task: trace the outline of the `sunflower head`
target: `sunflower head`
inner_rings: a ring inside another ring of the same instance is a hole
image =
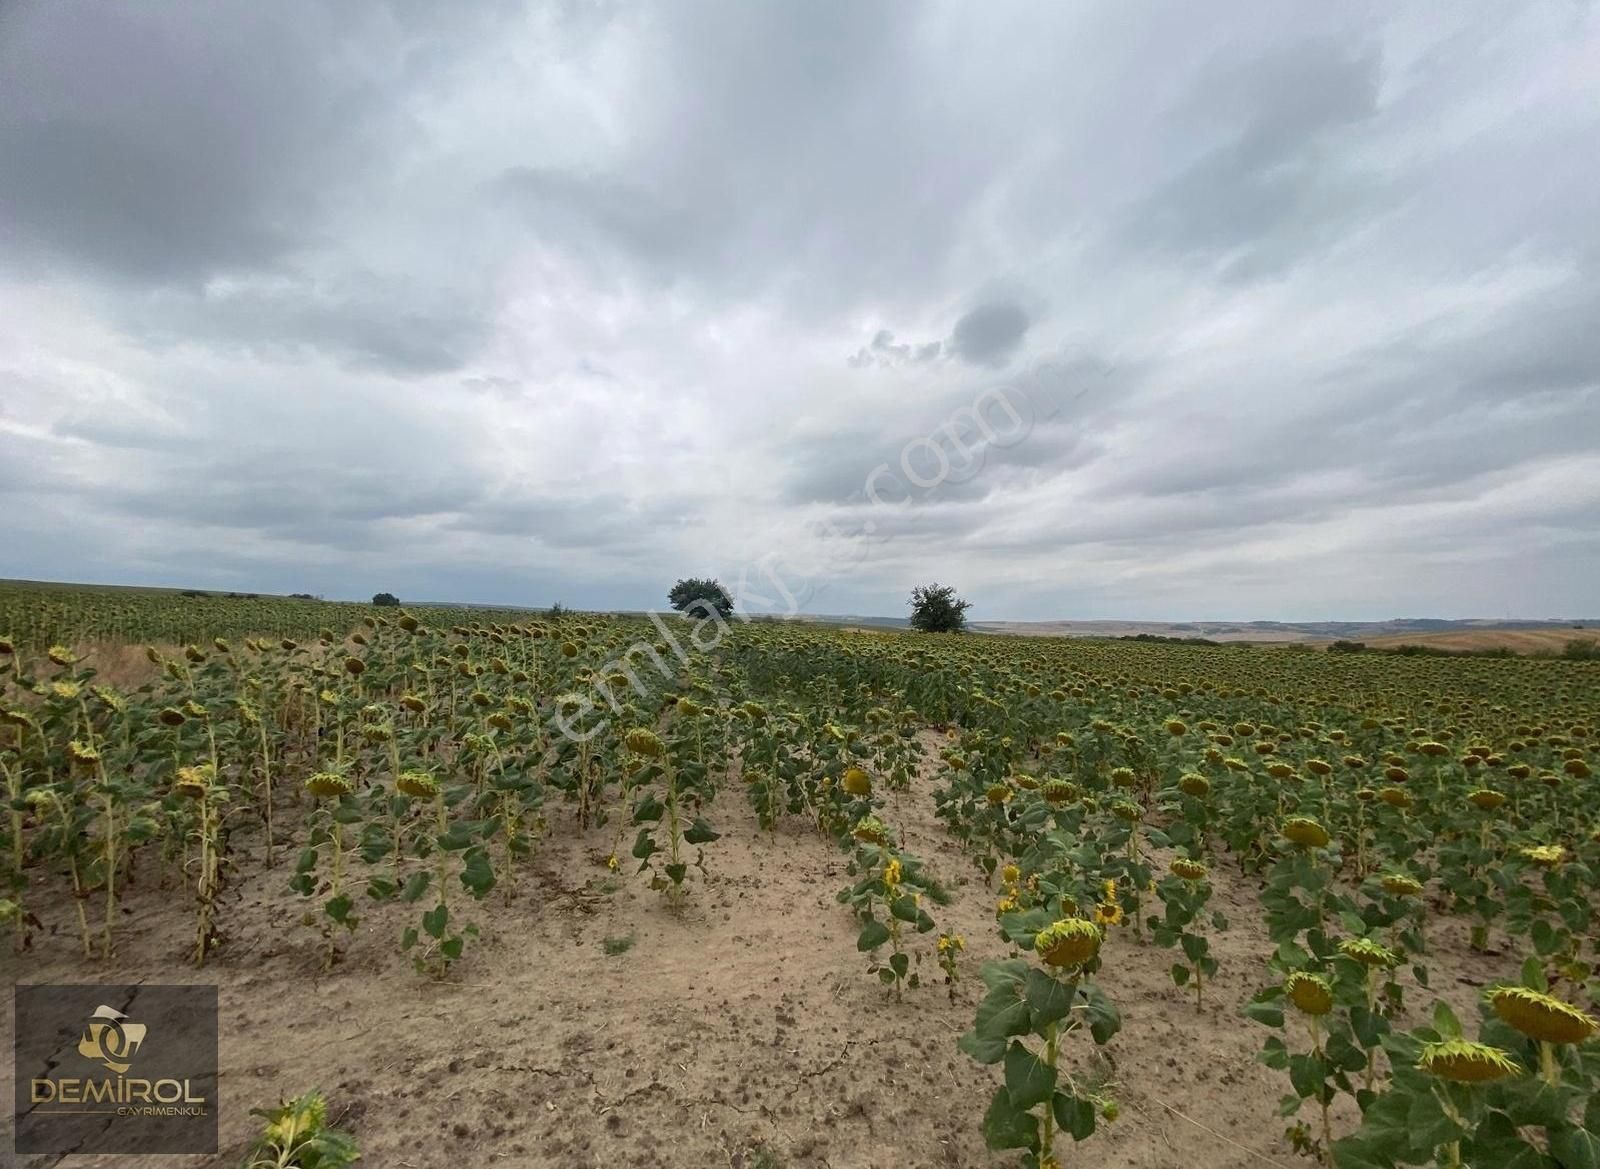
[[[1423,889],[1422,884],[1409,875],[1401,873],[1392,873],[1383,875],[1380,879],[1380,883],[1383,889],[1392,896],[1401,897],[1413,897],[1419,895]]]
[[[1492,812],[1499,808],[1505,801],[1505,794],[1494,790],[1485,788],[1473,791],[1467,797],[1470,803],[1478,809],[1487,812]]]
[[[1566,855],[1565,849],[1560,845],[1550,844],[1524,847],[1519,850],[1521,856],[1525,859],[1540,867],[1553,868],[1561,864]]]
[[[65,668],[75,664],[79,659],[71,650],[59,645],[53,645],[47,651],[47,657],[54,664],[60,667]]]
[[[1053,807],[1058,807],[1066,805],[1076,799],[1078,795],[1078,788],[1069,781],[1058,779],[1049,779],[1041,786],[1041,793],[1045,801]]]
[[[871,784],[870,779],[865,771],[856,767],[851,767],[844,772],[841,785],[844,791],[853,796],[864,797],[871,795]]]
[[[1321,976],[1302,971],[1297,971],[1290,974],[1283,984],[1285,993],[1293,1005],[1304,1014],[1316,1017],[1327,1015],[1333,1008],[1333,997],[1331,985]]]
[[[1111,783],[1115,786],[1123,788],[1130,788],[1134,786],[1136,781],[1135,774],[1131,768],[1125,767],[1118,767],[1111,770],[1109,776]]]
[[[1194,798],[1201,798],[1207,795],[1210,789],[1210,782],[1205,776],[1195,773],[1186,773],[1179,779],[1179,787],[1182,792]]]
[[[1035,951],[1046,964],[1059,969],[1076,969],[1093,960],[1100,948],[1102,937],[1101,929],[1086,919],[1073,917],[1056,921],[1037,934],[1034,943]]]
[[[197,799],[206,795],[210,790],[215,779],[215,768],[211,763],[179,768],[173,786],[174,791],[187,797]]]
[[[1021,878],[1021,872],[1019,866],[1013,862],[1009,862],[1002,867],[1000,874],[1002,882],[1012,885],[1016,884]]]
[[[1458,1039],[1448,1039],[1440,1042],[1426,1044],[1419,1055],[1418,1066],[1437,1078],[1456,1083],[1472,1084],[1492,1082],[1520,1074],[1521,1069],[1505,1051],[1484,1044]]]
[[[1379,943],[1369,938],[1356,938],[1343,941],[1339,944],[1340,953],[1367,967],[1391,967],[1399,964],[1399,957]]]
[[[1168,720],[1163,724],[1168,734],[1174,737],[1180,737],[1188,734],[1188,727],[1182,720],[1174,718]]]
[[[1576,1044],[1584,1042],[1597,1028],[1596,1020],[1578,1008],[1548,994],[1520,986],[1506,986],[1492,989],[1487,996],[1492,1008],[1499,1017],[1519,1032],[1538,1041],[1559,1044]]]
[[[1115,816],[1129,823],[1136,823],[1142,819],[1142,811],[1138,804],[1125,800],[1118,800],[1112,806],[1112,811]]]
[[[414,798],[433,798],[440,790],[436,779],[431,773],[424,771],[407,771],[400,773],[396,780],[396,787],[401,793]]]
[[[1332,766],[1326,761],[1319,758],[1306,759],[1305,766],[1306,770],[1319,777],[1324,777],[1332,773]]]
[[[1378,798],[1386,804],[1399,810],[1406,810],[1413,806],[1413,801],[1410,795],[1403,789],[1396,787],[1384,787],[1377,792]]]
[[[665,745],[655,733],[646,728],[635,728],[626,733],[625,742],[628,749],[638,755],[650,758],[660,758],[665,752]]]
[[[324,771],[312,774],[304,783],[305,790],[320,798],[335,798],[350,794],[354,789],[348,777],[341,773],[333,771]]]
[[[1282,828],[1283,837],[1302,848],[1319,848],[1327,846],[1330,840],[1327,830],[1313,818],[1296,816],[1286,820]]]
[[[1198,881],[1204,879],[1208,874],[1208,868],[1204,863],[1188,858],[1176,858],[1169,867],[1172,874],[1186,881]]]
[[[1011,799],[1013,794],[1012,790],[1007,784],[999,783],[990,786],[985,793],[988,804],[997,806],[1002,805]]]
[[[172,707],[162,708],[157,717],[158,721],[168,727],[176,728],[182,725],[187,721],[187,717],[182,710]]]
[[[887,844],[889,837],[888,829],[878,817],[869,814],[857,821],[852,831],[853,838],[860,842],[882,846]]]

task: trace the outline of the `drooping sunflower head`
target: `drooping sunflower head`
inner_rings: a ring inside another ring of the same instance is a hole
[[[73,739],[68,746],[68,754],[73,764],[83,767],[92,767],[99,763],[101,755],[97,747],[90,743]]]
[[[1423,889],[1422,884],[1409,875],[1400,873],[1383,874],[1380,879],[1380,883],[1383,889],[1392,896],[1401,897],[1413,897],[1419,895]]]
[[[416,694],[406,694],[401,697],[400,704],[407,711],[413,713],[423,713],[426,709],[426,701]]]
[[[1142,819],[1142,810],[1138,804],[1125,800],[1118,800],[1112,806],[1111,810],[1115,816],[1129,823],[1136,823]]]
[[[1597,1028],[1596,1020],[1578,1008],[1548,994],[1520,986],[1505,986],[1491,990],[1486,996],[1494,1012],[1514,1029],[1535,1040],[1556,1044],[1576,1044],[1584,1042]]]
[[[1056,921],[1037,934],[1034,943],[1035,951],[1046,964],[1059,969],[1076,969],[1093,960],[1101,946],[1102,932],[1095,924],[1085,919],[1073,917]]]
[[[1492,1082],[1517,1075],[1523,1070],[1501,1049],[1461,1039],[1450,1039],[1439,1042],[1426,1044],[1419,1055],[1418,1066],[1437,1078],[1456,1083],[1472,1084]]]
[[[1009,786],[1003,783],[990,785],[986,792],[986,798],[988,803],[996,806],[1005,804],[1012,798],[1013,792]]]
[[[1203,880],[1208,874],[1208,868],[1204,863],[1188,858],[1177,858],[1171,862],[1170,869],[1172,874],[1186,881],[1196,881]]]
[[[430,773],[425,771],[407,771],[399,774],[396,780],[396,787],[402,794],[421,799],[431,799],[439,792],[438,780]]]
[[[333,771],[324,771],[312,774],[304,783],[304,788],[314,796],[321,798],[335,798],[350,794],[354,789],[348,777],[341,773]]]
[[[841,785],[844,791],[853,796],[864,797],[871,795],[871,783],[870,779],[865,771],[856,767],[851,767],[844,772]]]
[[[59,645],[53,645],[47,651],[47,657],[54,664],[60,667],[65,668],[75,664],[79,659],[71,650]]]
[[[1054,807],[1060,807],[1072,802],[1079,794],[1076,786],[1069,781],[1058,779],[1049,779],[1041,786],[1041,794],[1046,802]]]
[[[1315,820],[1308,817],[1295,816],[1288,819],[1281,828],[1283,836],[1296,845],[1306,848],[1317,848],[1326,847],[1330,840],[1327,830]]]
[[[635,728],[626,733],[625,742],[628,749],[636,754],[649,758],[660,758],[665,752],[665,746],[661,739],[652,731],[646,728]]]
[[[1339,946],[1340,952],[1346,956],[1365,966],[1372,967],[1391,967],[1399,964],[1399,957],[1379,943],[1369,938],[1355,938],[1342,941]]]
[[[1323,777],[1332,773],[1332,766],[1326,761],[1319,758],[1306,759],[1305,766],[1306,770],[1316,776]]]
[[[211,763],[178,768],[173,787],[174,791],[187,797],[197,799],[202,797],[209,792],[215,779],[215,768]]]
[[[1188,727],[1182,720],[1175,718],[1166,720],[1164,727],[1169,734],[1174,737],[1182,737],[1188,733]]]
[[[1295,971],[1288,976],[1283,985],[1286,996],[1297,1009],[1310,1016],[1319,1017],[1329,1013],[1334,1005],[1331,985],[1322,976],[1302,971]]]
[[[1125,767],[1118,767],[1111,770],[1109,777],[1112,784],[1117,787],[1130,788],[1134,786],[1136,781],[1135,774],[1131,768]]]
[[[182,725],[187,721],[187,717],[182,710],[172,707],[167,707],[158,712],[157,718],[159,722],[168,727],[175,728]]]
[[[1561,864],[1566,855],[1565,849],[1560,845],[1552,844],[1524,847],[1519,850],[1521,856],[1539,867],[1553,868]]]
[[[857,821],[852,831],[852,836],[859,842],[882,846],[888,843],[889,836],[888,829],[878,817],[869,814]]]
[[[1467,797],[1470,803],[1479,810],[1487,812],[1492,812],[1499,808],[1505,801],[1505,794],[1494,790],[1485,788],[1473,791]]]
[[[1202,798],[1210,792],[1210,781],[1204,776],[1197,773],[1186,773],[1179,779],[1179,787],[1182,792],[1194,798]]]

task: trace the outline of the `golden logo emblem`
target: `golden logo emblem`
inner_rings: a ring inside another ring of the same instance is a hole
[[[126,1016],[109,1006],[101,1005],[93,1013],[88,1029],[78,1045],[78,1052],[85,1057],[102,1063],[109,1069],[119,1075],[127,1071],[135,1054],[146,1036],[147,1028],[144,1024],[128,1022]]]

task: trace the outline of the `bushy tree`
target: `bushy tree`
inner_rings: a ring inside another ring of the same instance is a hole
[[[909,603],[912,610],[910,622],[912,628],[921,632],[962,632],[966,626],[965,612],[972,603],[957,596],[954,588],[934,583],[913,588]]]
[[[392,607],[400,605],[400,599],[393,594],[386,592],[380,592],[372,597],[372,602],[375,606]]]
[[[669,602],[674,609],[692,615],[706,615],[714,610],[723,620],[730,616],[734,607],[734,600],[717,580],[709,578],[679,579],[669,592]]]

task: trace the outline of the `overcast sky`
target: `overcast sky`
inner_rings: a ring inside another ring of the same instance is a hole
[[[661,604],[674,577],[716,573],[754,608],[897,614],[914,583],[955,583],[984,618],[1344,618],[1600,615],[1600,29],[1589,4],[933,4],[852,2],[592,4],[0,1],[0,576],[430,599],[634,608]]]

